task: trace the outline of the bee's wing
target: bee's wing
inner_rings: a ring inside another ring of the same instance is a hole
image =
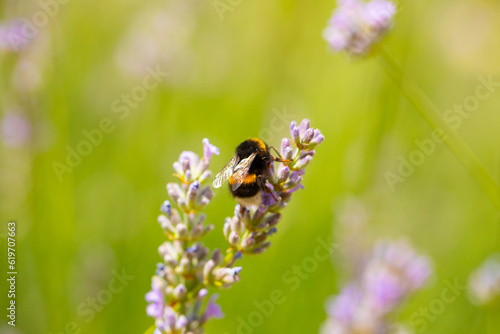
[[[232,174],[239,160],[236,154],[222,169],[215,177],[214,181],[213,182],[213,187],[216,188],[220,188],[225,181],[227,181]]]
[[[234,191],[240,187],[248,173],[248,171],[251,165],[257,154],[257,152],[255,152],[248,157],[242,160],[236,167],[233,174],[232,173],[231,177],[234,182],[231,186],[232,191]]]

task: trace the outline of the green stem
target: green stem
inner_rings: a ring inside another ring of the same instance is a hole
[[[150,334],[154,333],[155,329],[156,329],[156,325],[153,325],[145,331],[144,334]]]
[[[237,251],[234,247],[231,246],[226,252],[226,254],[222,263],[220,266],[221,267],[225,267],[232,266],[234,263],[234,257]]]
[[[433,103],[421,89],[401,68],[387,51],[382,49],[380,59],[384,68],[395,81],[397,82],[403,93],[434,130],[442,130],[446,136],[444,142],[473,178],[488,196],[497,209],[500,210],[500,189],[494,179],[468,146],[461,138],[442,118],[437,107]]]

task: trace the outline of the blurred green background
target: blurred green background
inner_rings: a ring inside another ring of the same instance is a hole
[[[115,1],[86,2],[74,0],[48,8],[53,14],[20,53],[0,51],[0,106],[3,120],[11,113],[28,118],[31,129],[16,147],[2,143],[0,148],[1,234],[11,218],[18,223],[18,313],[16,330],[6,326],[4,314],[0,319],[1,333],[73,333],[67,326],[74,321],[82,333],[143,333],[153,322],[146,316],[144,294],[149,290],[156,263],[161,260],[156,251],[165,238],[156,221],[161,203],[167,198],[165,183],[173,181],[171,164],[184,149],[202,153],[201,140],[206,137],[222,151],[211,163],[215,172],[228,161],[235,146],[245,138],[259,136],[276,147],[287,134],[289,121],[309,118],[326,136],[305,176],[305,190],[296,193],[279,226],[271,248],[261,256],[243,258],[242,281],[218,298],[227,317],[208,323],[207,333],[237,333],[238,317],[245,319],[256,310],[253,302],[268,299],[275,288],[284,291],[286,301],[252,333],[315,333],[325,319],[324,300],[339,290],[346,277],[337,260],[321,262],[295,292],[282,282],[283,274],[313,254],[318,238],[337,237],[335,207],[349,195],[364,201],[370,217],[366,234],[370,239],[406,236],[420,250],[433,258],[436,272],[432,283],[408,302],[396,319],[407,323],[411,314],[440,296],[445,280],[466,282],[470,272],[491,253],[500,250],[499,212],[450,151],[442,143],[411,176],[391,190],[385,178],[388,171],[397,172],[400,156],[407,158],[417,147],[414,141],[430,138],[432,130],[384,71],[377,56],[354,60],[330,52],[321,35],[335,5],[334,1],[276,0],[224,1],[231,9],[219,16],[212,1]],[[401,0],[395,28],[382,43],[443,113],[476,93],[480,76],[500,81],[500,2],[493,0]],[[498,182],[500,178],[500,92],[498,88],[456,130]],[[485,333],[485,316],[463,293],[428,326],[426,333]],[[227,190],[219,190],[206,211],[209,221],[217,227],[205,241],[210,248],[227,246],[221,231],[224,218],[233,214],[234,202]],[[98,129],[103,119],[109,119],[112,129],[76,166],[58,177],[53,163],[66,164],[67,148],[76,149],[86,138],[83,131]],[[88,321],[77,309],[107,287],[115,269],[135,277]],[[39,2],[3,1],[2,18],[31,18],[46,7]],[[124,109],[123,96],[141,88],[150,68],[168,73],[154,89],[147,90],[143,99]],[[1,280],[2,310],[7,305],[5,280]],[[5,233],[1,240],[4,253]]]

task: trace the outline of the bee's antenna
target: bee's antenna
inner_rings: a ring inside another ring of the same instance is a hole
[[[274,157],[273,155],[274,160],[280,162],[289,162],[293,161],[289,159],[285,159],[281,156],[280,152],[275,148],[276,147],[270,146],[270,149],[272,149],[276,152],[279,157]]]

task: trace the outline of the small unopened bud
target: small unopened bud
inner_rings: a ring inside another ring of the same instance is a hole
[[[312,160],[312,156],[309,155],[302,159],[301,159],[295,164],[294,169],[303,169],[308,165],[309,165]]]
[[[178,202],[179,198],[183,197],[183,192],[179,185],[175,183],[168,183],[167,186],[167,192],[174,202]]]
[[[203,226],[201,223],[197,223],[192,229],[191,234],[191,239],[197,239],[201,237],[203,230]]]
[[[284,166],[286,167],[281,168],[278,175],[278,183],[282,183],[286,181],[290,175],[290,170],[288,166]]]
[[[293,124],[295,122],[292,122],[291,128],[290,126],[291,135],[295,143],[298,144],[300,143],[300,131],[298,126],[294,125]]]
[[[207,170],[203,172],[199,178],[199,182],[202,183],[211,177],[211,171],[209,170]]]
[[[313,139],[309,144],[309,148],[313,148],[318,145],[322,143],[325,140],[324,135],[320,134],[313,138]]]
[[[255,244],[255,239],[251,237],[246,237],[241,244],[242,249],[244,250],[248,250],[252,248]]]
[[[171,214],[171,210],[172,210],[170,202],[167,200],[165,200],[160,209],[165,215],[169,216]]]
[[[205,227],[202,232],[202,236],[204,236],[210,232],[214,229],[214,225],[212,224],[210,224],[206,226]]]
[[[203,274],[205,278],[205,279],[207,282],[212,274],[212,273],[216,266],[215,261],[211,259],[207,261],[204,267]]]
[[[188,324],[188,320],[186,316],[184,315],[180,315],[177,319],[176,323],[175,321],[175,326],[176,332],[180,332],[181,330],[185,329]]]
[[[179,198],[177,201],[177,203],[180,209],[181,209],[185,212],[188,212],[189,210],[188,204],[186,200],[183,198]]]
[[[222,262],[223,258],[223,257],[220,250],[219,249],[215,249],[212,254],[212,260],[215,261],[216,264],[220,264]]]
[[[191,207],[192,207],[196,204],[197,194],[198,196],[198,191],[200,187],[200,184],[197,180],[190,184],[188,189],[187,196],[188,205]]]
[[[173,295],[175,299],[180,300],[184,299],[186,295],[187,291],[186,287],[182,284],[179,284],[174,290]]]
[[[273,214],[267,217],[265,221],[266,222],[272,227],[276,225],[279,221],[281,217],[281,214],[277,213],[275,214]]]
[[[166,254],[164,257],[164,262],[169,265],[173,267],[174,267],[178,265],[178,261],[173,258],[170,254]]]
[[[191,263],[187,257],[182,257],[179,263],[179,270],[183,273],[185,274],[190,272],[191,270]]]
[[[175,233],[175,228],[172,223],[167,217],[163,215],[159,215],[158,217],[158,221],[161,227],[164,231],[170,235],[174,235]]]
[[[254,249],[252,251],[253,254],[260,254],[266,251],[266,249],[270,247],[271,243],[270,242],[266,242],[261,245],[261,246]]]
[[[312,128],[310,128],[306,130],[302,137],[302,143],[307,144],[313,139],[314,135],[314,129]]]
[[[300,125],[300,131],[301,133],[305,133],[306,131],[310,129],[310,120],[306,118],[307,119],[303,119]]]
[[[265,235],[270,236],[276,233],[277,232],[277,228],[275,227],[273,227],[265,233],[267,234]]]
[[[207,295],[208,294],[208,290],[204,288],[203,288],[198,292],[197,297],[200,300],[204,299]]]
[[[286,157],[285,156],[285,152],[286,154],[287,150],[293,151],[293,149],[291,145],[290,139],[288,138],[284,138],[281,143],[281,153],[285,159],[289,159]]]
[[[184,223],[180,223],[176,226],[177,234],[180,238],[184,238],[186,237],[188,232],[187,227]]]
[[[235,246],[239,244],[240,238],[237,232],[236,231],[232,231],[229,236],[228,241],[231,245]]]

